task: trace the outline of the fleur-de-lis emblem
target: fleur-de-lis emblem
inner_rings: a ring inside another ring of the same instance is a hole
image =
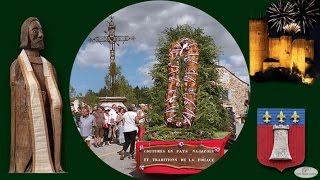
[[[268,123],[272,120],[270,120],[271,116],[268,111],[266,111],[263,117],[264,120],[262,120],[266,123]]]
[[[280,123],[284,123],[284,119],[286,118],[282,111],[280,111],[279,115],[276,117],[278,118]]]
[[[293,116],[292,114],[291,119],[293,119],[293,123],[298,123],[299,121],[300,116],[298,115],[296,111],[294,111]]]

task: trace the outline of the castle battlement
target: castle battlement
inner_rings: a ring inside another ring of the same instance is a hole
[[[268,37],[268,30],[267,32],[268,25],[266,20],[262,19],[249,19],[249,30],[250,68],[250,75],[253,76],[258,72],[264,72],[271,68],[287,68],[291,70],[295,67],[301,74],[303,78],[305,76],[305,72],[309,65],[306,61],[306,58],[313,60],[314,58],[314,41],[302,38],[294,39],[290,36],[284,35],[277,38]],[[275,61],[265,61],[268,59],[272,59]]]

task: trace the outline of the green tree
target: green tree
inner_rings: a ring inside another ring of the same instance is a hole
[[[147,87],[141,87],[141,88],[138,86],[137,86],[133,89],[137,99],[138,103],[142,103],[149,104],[151,101],[147,93],[147,91],[150,89]]]
[[[108,77],[110,82],[109,87],[111,95],[112,96],[116,96],[116,93],[119,89],[119,85],[118,80],[120,75],[121,77],[120,71],[120,67],[115,64],[117,63],[113,62],[111,64],[110,62],[109,71],[109,77]]]
[[[93,91],[89,89],[86,93],[84,97],[84,102],[91,107],[94,107],[98,105],[99,101],[99,99],[98,94]]]
[[[106,86],[105,86],[99,90],[98,95],[100,97],[106,97],[108,94],[108,88],[107,90]]]
[[[77,93],[76,92],[75,88],[70,84],[69,87],[69,95],[70,99],[74,99],[75,98]]]
[[[165,122],[164,118],[165,96],[167,88],[168,77],[167,66],[169,61],[168,56],[170,45],[174,42],[181,38],[186,37],[193,39],[198,43],[199,53],[199,64],[198,73],[199,73],[197,81],[198,85],[197,94],[197,110],[196,118],[192,125],[188,130],[182,129],[181,132],[185,132],[182,138],[197,139],[194,137],[201,138],[212,138],[216,136],[217,131],[229,131],[229,122],[227,112],[222,106],[221,97],[223,89],[220,85],[212,86],[211,81],[219,82],[218,72],[216,68],[218,56],[220,52],[220,48],[216,46],[212,37],[205,35],[203,29],[198,28],[194,28],[189,25],[179,25],[174,28],[166,28],[160,37],[158,47],[155,54],[156,62],[151,71],[154,82],[154,86],[150,89],[146,91],[151,99],[152,109],[150,113],[149,113],[151,121],[149,124],[149,133],[154,133],[154,130],[159,130],[164,131],[165,137],[159,135],[162,139],[171,138],[178,135],[167,136],[170,130],[165,130],[163,126]],[[177,107],[183,107],[183,101],[181,97],[178,103]],[[182,115],[181,108],[177,115]],[[201,136],[197,136],[197,134],[201,134]]]
[[[78,97],[83,97],[83,96],[82,92],[80,92],[75,96]]]
[[[148,94],[149,88],[147,87],[142,87],[141,90],[141,97],[140,98],[141,102],[143,102],[147,104],[150,104],[151,103],[151,99]]]
[[[119,96],[123,96],[127,98],[127,103],[126,101],[125,105],[134,104],[132,103],[137,104],[138,102],[138,101],[131,85],[130,86],[128,82],[123,75],[121,75],[118,80],[117,84],[118,86],[118,90]]]
[[[106,96],[110,96],[114,97],[116,96],[125,97],[127,98],[127,102],[124,104],[127,105],[134,103],[134,104],[138,103],[136,96],[132,87],[128,82],[125,77],[121,74],[121,68],[118,66],[114,66],[111,68],[109,67],[110,70],[112,70],[112,73],[109,72],[105,77],[106,91],[105,89]],[[116,74],[116,75],[112,84],[112,76],[110,76],[114,74]]]
[[[109,69],[109,71],[107,75],[105,77],[105,81],[106,95],[114,97],[115,96],[119,96],[118,88],[119,80],[119,76],[121,76],[121,70],[119,66],[118,65],[117,67],[115,63],[111,63],[108,69]]]

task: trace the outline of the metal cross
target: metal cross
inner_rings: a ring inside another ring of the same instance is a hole
[[[100,44],[104,42],[108,42],[110,45],[110,63],[109,73],[111,77],[111,85],[110,89],[112,93],[112,96],[115,96],[117,89],[115,86],[115,80],[117,75],[115,70],[114,72],[115,67],[116,69],[115,58],[115,44],[117,44],[119,46],[118,42],[122,42],[124,43],[125,41],[134,40],[134,36],[118,36],[115,34],[116,28],[116,26],[113,21],[113,17],[111,15],[108,22],[108,25],[109,23],[107,30],[109,31],[103,31],[108,35],[106,36],[98,36],[92,39],[89,40],[93,41],[101,43]],[[113,70],[110,69],[111,67]]]
[[[286,118],[282,111],[280,111],[279,115],[276,117],[278,118],[280,123],[283,123],[285,118]]]
[[[265,123],[269,123],[270,121],[271,116],[268,111],[266,111],[263,117]]]
[[[122,42],[124,43],[126,41],[133,40],[135,39],[134,36],[119,36],[115,35],[116,27],[116,26],[113,21],[113,17],[111,16],[109,17],[110,21],[107,21],[109,25],[107,30],[109,31],[103,31],[108,35],[106,36],[98,36],[92,39],[95,41],[100,43],[104,42],[108,42],[110,45],[110,64],[114,62],[115,62],[115,44],[120,45],[116,42]]]
[[[290,117],[293,119],[293,123],[298,123],[299,121],[300,116],[298,115],[296,111],[294,111],[293,115]]]

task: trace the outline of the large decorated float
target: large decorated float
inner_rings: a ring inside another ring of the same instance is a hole
[[[188,25],[184,26],[179,26],[175,29],[170,28],[165,31],[165,36],[160,41],[160,46],[157,50],[156,57],[158,61],[153,67],[152,74],[154,81],[154,87],[149,91],[152,98],[152,107],[148,115],[149,121],[146,122],[146,130],[144,141],[136,142],[136,154],[137,168],[140,172],[147,173],[178,174],[193,174],[198,173],[210,166],[223,156],[225,152],[224,148],[232,133],[230,129],[230,119],[235,120],[222,105],[221,100],[221,96],[223,88],[219,86],[219,78],[215,68],[218,49],[214,44],[212,38],[204,35],[201,29],[194,29]]]

